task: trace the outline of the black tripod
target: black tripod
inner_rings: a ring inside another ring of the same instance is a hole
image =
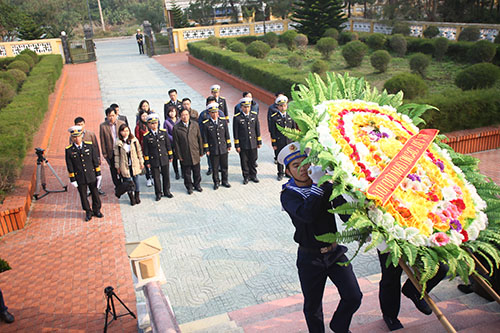
[[[107,332],[107,328],[108,326],[113,320],[117,320],[117,318],[128,315],[130,315],[134,318],[136,318],[135,314],[133,313],[113,291],[113,287],[109,286],[104,289],[104,293],[106,294],[107,301],[106,314],[104,330],[105,333]],[[113,297],[113,296],[117,299],[128,312],[124,314],[118,315],[116,313]],[[110,314],[111,312],[112,318],[108,323],[108,314]]]
[[[45,150],[40,148],[35,148],[35,150],[37,157],[36,187],[34,194],[34,198],[37,200],[42,198],[50,193],[63,192],[67,192],[67,186],[62,181],[48,161],[43,155]],[[53,174],[57,179],[63,188],[64,189],[58,190],[46,190],[46,182],[45,171],[44,166],[47,165]],[[45,193],[39,196],[40,190],[40,185],[45,192]]]

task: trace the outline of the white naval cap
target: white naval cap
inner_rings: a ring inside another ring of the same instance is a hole
[[[68,131],[71,135],[72,136],[78,136],[82,135],[83,131],[83,130],[82,126],[81,126],[76,125],[69,128]]]
[[[240,100],[241,105],[250,106],[252,102],[252,98],[246,97],[242,98]]]
[[[301,153],[300,148],[300,144],[297,142],[293,142],[282,148],[277,157],[278,162],[286,166],[291,162],[296,159],[302,157],[307,157],[306,153]]]
[[[220,85],[216,84],[215,84],[211,86],[210,89],[212,91],[219,91],[220,89]]]
[[[147,122],[154,123],[158,122],[160,118],[158,114],[154,113],[150,113],[152,114],[149,114],[147,118]]]
[[[288,99],[285,95],[282,95],[278,96],[275,100],[275,104],[280,105],[282,105],[288,103]]]
[[[216,102],[212,102],[207,105],[207,108],[210,113],[211,112],[217,112],[219,109],[219,104]]]

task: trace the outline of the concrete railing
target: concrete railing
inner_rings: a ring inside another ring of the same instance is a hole
[[[150,323],[151,328],[153,332],[164,333],[181,333],[173,311],[167,297],[164,294],[160,286],[159,282],[148,282],[142,289],[146,300]]]
[[[29,49],[40,55],[49,54],[60,54],[64,60],[65,59],[63,51],[62,42],[58,37],[53,39],[29,40],[18,41],[14,42],[0,42],[0,58],[5,57],[14,57],[20,53],[25,49]]]

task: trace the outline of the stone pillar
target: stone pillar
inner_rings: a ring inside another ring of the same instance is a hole
[[[144,31],[147,47],[147,53],[149,57],[151,57],[155,54],[153,40],[151,23],[147,20],[143,22]]]
[[[93,33],[92,28],[88,25],[84,25],[84,27],[85,43],[89,61],[95,61],[96,59],[95,50],[95,46],[92,37],[93,37]]]
[[[167,30],[169,41],[170,52],[173,53],[175,53],[175,46],[173,36],[173,29],[170,25],[170,27],[167,27]]]
[[[61,39],[63,51],[65,62],[66,64],[70,64],[73,63],[70,51],[70,49],[69,45],[65,31],[62,31],[61,34]]]

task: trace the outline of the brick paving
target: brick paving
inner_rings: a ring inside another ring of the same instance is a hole
[[[479,166],[481,173],[491,178],[496,184],[500,185],[500,148],[492,150],[481,152],[470,154],[480,160]]]
[[[54,331],[89,332],[102,330],[104,323],[104,310],[106,305],[103,291],[106,286],[113,286],[118,296],[135,312],[135,293],[132,285],[130,271],[124,245],[125,237],[119,206],[113,195],[104,196],[102,211],[106,218],[84,222],[84,213],[81,208],[77,190],[69,185],[69,192],[51,194],[33,203],[27,226],[22,230],[7,235],[0,239],[0,255],[10,263],[12,270],[0,274],[0,283],[9,311],[15,315],[16,321],[9,325],[0,323],[0,332],[31,332]],[[78,115],[84,116],[89,130],[97,131],[99,123],[102,119],[102,107],[95,63],[65,66],[67,79],[46,157],[64,182],[68,183],[63,151],[68,144],[67,128],[73,124],[73,119]],[[110,332],[137,332],[136,321],[128,315],[110,325]],[[61,187],[47,169],[48,189]],[[111,193],[109,173],[104,169],[104,191]],[[35,162],[35,157],[28,154],[27,158]],[[121,313],[121,305],[116,308]]]

